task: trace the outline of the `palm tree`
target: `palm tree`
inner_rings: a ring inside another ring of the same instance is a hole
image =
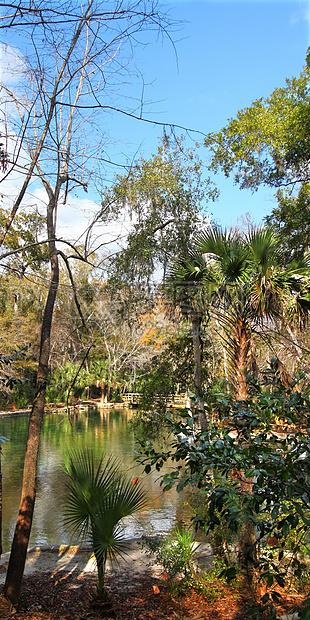
[[[230,362],[230,371],[235,399],[240,400],[246,399],[248,394],[246,377],[252,345],[253,330],[258,324],[262,328],[270,323],[287,319],[302,321],[306,320],[310,309],[309,285],[308,283],[310,263],[308,258],[293,260],[287,265],[283,265],[281,250],[273,233],[263,228],[253,229],[245,236],[237,232],[229,232],[218,229],[211,229],[204,233],[196,240],[195,251],[192,257],[192,267],[188,266],[189,271],[196,268],[196,278],[201,280],[210,304],[210,309],[222,326],[224,334],[223,340]],[[198,274],[196,254],[200,258],[201,272]]]
[[[96,559],[98,574],[98,596],[103,598],[106,563],[109,557],[112,561],[118,555],[126,555],[126,542],[123,537],[122,519],[142,509],[146,503],[146,495],[140,483],[136,479],[132,482],[122,474],[118,463],[111,457],[105,460],[101,458],[98,465],[95,464],[93,451],[87,449],[74,451],[67,455],[64,470],[67,475],[66,485],[68,490],[67,503],[65,514],[65,522],[70,528],[72,532],[90,543]]]
[[[173,300],[173,304],[179,308],[183,317],[191,323],[192,340],[193,344],[194,370],[194,385],[196,400],[196,406],[199,416],[200,423],[202,428],[206,428],[207,422],[204,407],[202,369],[202,364],[203,350],[201,335],[201,326],[205,313],[203,289],[201,283],[205,267],[204,257],[200,256],[193,256],[189,255],[187,259],[177,261],[170,269],[166,280],[167,288]]]
[[[270,230],[259,228],[251,230],[246,236],[234,231],[227,232],[212,228],[196,239],[195,247],[191,257],[186,263],[187,275],[199,281],[204,290],[204,295],[209,301],[209,309],[222,327],[224,345],[230,361],[230,372],[235,400],[243,401],[248,397],[247,372],[249,368],[250,353],[253,353],[253,331],[259,324],[261,331],[272,322],[296,321],[300,324],[306,320],[310,309],[309,282],[309,258],[300,258],[285,265],[282,259],[282,254],[276,238]],[[246,521],[240,547],[255,559],[255,531],[252,521]]]

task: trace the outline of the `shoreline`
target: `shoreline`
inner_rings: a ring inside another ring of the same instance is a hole
[[[36,574],[65,572],[70,574],[74,573],[77,577],[86,576],[97,576],[97,570],[95,560],[89,543],[79,545],[50,545],[34,546],[28,549],[24,575],[26,577]],[[106,567],[107,573],[116,574],[132,575],[133,573],[137,576],[147,574],[158,578],[163,572],[163,568],[155,563],[154,559],[148,555],[141,543],[142,538],[131,538],[126,541],[127,545],[126,556],[118,558],[112,565],[109,559]],[[209,567],[213,559],[213,553],[210,545],[206,543],[197,543],[196,560],[200,568]],[[0,585],[4,584],[10,553],[5,551],[0,560]]]
[[[90,401],[82,401],[79,403],[74,403],[67,406],[63,404],[50,407],[49,405],[45,405],[44,414],[57,413],[62,413],[68,411],[72,414],[71,410],[76,411],[81,411],[86,410],[90,407],[95,407],[99,409],[112,408],[118,409],[119,408],[126,408],[130,409],[133,407],[128,407],[128,403],[116,403],[112,402],[108,403],[102,403],[99,401],[94,400]],[[30,414],[31,410],[31,406],[25,409],[0,411],[0,416],[11,415],[26,414]]]

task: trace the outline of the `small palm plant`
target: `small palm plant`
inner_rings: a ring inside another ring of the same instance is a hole
[[[65,523],[71,530],[72,534],[78,534],[79,538],[90,542],[96,559],[98,574],[98,597],[103,598],[106,562],[109,557],[112,561],[118,555],[126,555],[126,542],[123,537],[123,530],[121,522],[124,517],[131,515],[143,508],[146,503],[146,494],[136,477],[133,481],[128,480],[120,470],[120,466],[115,459],[102,457],[98,465],[95,464],[93,451],[86,449],[71,451],[66,457],[66,462],[64,468],[67,478],[66,484],[68,491],[65,514]]]

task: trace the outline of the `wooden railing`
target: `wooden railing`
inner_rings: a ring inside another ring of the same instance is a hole
[[[140,394],[138,393],[125,393],[121,395],[121,397],[123,402],[129,405],[130,404],[139,404],[140,396]]]
[[[188,398],[187,394],[183,393],[184,394],[173,395],[169,395],[167,401],[167,407],[185,408],[188,404]],[[140,393],[125,393],[121,396],[123,402],[128,405],[138,405],[140,401]]]

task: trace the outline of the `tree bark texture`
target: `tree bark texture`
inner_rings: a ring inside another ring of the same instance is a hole
[[[237,401],[247,400],[248,395],[248,390],[246,374],[251,346],[251,330],[246,320],[241,316],[236,318],[235,324],[233,328],[233,340],[234,344],[233,351],[233,362],[232,366],[233,376],[232,376],[234,395]],[[257,560],[257,552],[255,527],[252,520],[246,519],[239,534],[239,539],[238,543],[240,564],[245,567],[249,574],[253,571],[254,564]],[[240,472],[241,478],[240,483],[243,493],[252,494],[252,477],[242,481],[245,472]]]
[[[251,342],[249,329],[245,321],[242,317],[238,317],[233,327],[231,339],[232,345],[231,358],[232,356],[232,379],[234,394],[236,400],[244,400],[248,397],[248,392],[246,374],[248,358]]]
[[[59,282],[59,270],[57,253],[54,240],[55,232],[53,221],[53,214],[55,206],[55,199],[53,195],[49,201],[47,219],[47,225],[49,237],[49,244],[51,271],[51,279],[43,317],[36,388],[36,393],[30,415],[23,473],[21,500],[11,551],[4,589],[4,594],[14,607],[18,607],[28,546],[31,530],[37,486],[37,466],[41,428],[43,419],[46,393],[46,384],[48,373],[48,366],[50,354],[50,338],[53,313]]]

